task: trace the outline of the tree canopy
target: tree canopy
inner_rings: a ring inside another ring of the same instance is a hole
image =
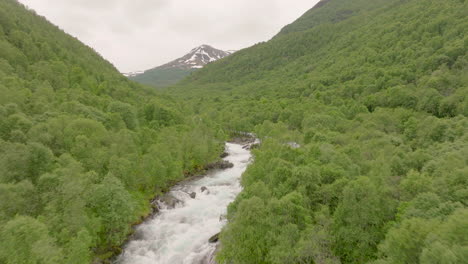
[[[449,232],[465,233],[468,222],[460,219],[467,213],[468,159],[468,59],[467,55],[468,7],[466,1],[396,0],[375,1],[365,0],[324,0],[292,24],[287,26],[271,40],[240,51],[193,74],[181,83],[166,90],[168,94],[188,101],[186,108],[233,130],[254,131],[262,141],[261,147],[254,151],[255,161],[247,170],[242,179],[244,191],[229,208],[228,224],[221,234],[221,250],[218,255],[219,263],[465,263],[468,250],[467,240]]]

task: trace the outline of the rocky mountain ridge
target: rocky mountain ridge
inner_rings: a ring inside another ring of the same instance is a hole
[[[228,56],[235,52],[234,50],[225,51],[217,49],[209,45],[204,44],[193,49],[188,53],[182,57],[160,66],[144,71],[139,71],[127,73],[123,73],[127,77],[136,77],[143,74],[153,71],[157,70],[174,69],[187,70],[198,69],[202,68],[207,64],[218,60]]]

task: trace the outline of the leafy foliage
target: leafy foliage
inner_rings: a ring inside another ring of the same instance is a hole
[[[229,208],[229,223],[221,234],[222,248],[217,257],[220,263],[465,263],[467,254],[466,227],[468,172],[468,111],[467,2],[458,0],[441,1],[421,0],[402,1],[330,0],[323,1],[270,41],[238,52],[225,60],[211,64],[193,74],[178,86],[167,89],[167,93],[186,100],[188,109],[233,130],[254,131],[263,140],[260,149],[254,151],[255,161],[242,177],[244,191]]]
[[[167,92],[179,101],[128,81],[93,51],[11,0],[0,1],[0,200],[0,263],[86,263],[124,241],[130,225],[147,212],[149,197],[215,158],[220,146],[214,138],[224,138],[224,130],[253,131],[263,140],[260,149],[254,150],[255,161],[242,177],[244,190],[228,210],[229,223],[220,236],[223,245],[218,255],[220,263],[462,263],[467,259],[468,141],[467,3],[463,0],[434,1],[430,0],[334,0],[324,1],[267,43],[261,43],[201,69]]]
[[[0,248],[0,263],[89,263],[97,256],[105,258],[110,249],[120,246],[130,232],[130,225],[149,213],[149,199],[189,173],[199,170],[203,165],[217,158],[221,145],[207,125],[183,112],[179,104],[171,99],[130,81],[118,73],[116,69],[92,50],[13,0],[1,0],[0,5]],[[216,135],[222,139],[223,133]]]

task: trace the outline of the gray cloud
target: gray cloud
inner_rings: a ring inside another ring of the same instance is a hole
[[[317,0],[175,0],[18,0],[45,17],[99,52],[123,72],[146,69],[159,65],[183,55],[196,46],[202,44],[209,44],[221,49],[239,49],[247,47],[261,41],[266,41],[279,31],[283,26],[293,21],[319,1]]]

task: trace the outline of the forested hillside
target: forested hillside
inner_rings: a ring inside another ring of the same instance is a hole
[[[468,77],[468,3],[463,0],[434,1],[430,0],[327,0],[320,3],[270,41],[238,52],[193,74],[180,85],[167,92],[186,101],[186,108],[229,129],[255,132],[262,141],[260,149],[254,151],[255,161],[243,176],[244,191],[229,208],[229,223],[220,236],[222,246],[218,256],[219,263],[329,263],[392,263],[465,263],[468,258]]]
[[[92,50],[13,0],[0,0],[0,264],[38,263],[36,264],[91,263],[92,258],[105,259],[110,251],[116,251],[130,231],[130,225],[149,213],[149,199],[171,184],[217,158],[222,146],[208,127],[181,110],[176,102],[128,80]]]
[[[392,264],[396,263],[451,264],[465,263],[468,258],[468,26],[468,3],[464,0],[324,0],[269,41],[241,51],[221,61],[210,64],[163,94],[129,81],[95,52],[13,0],[0,0],[0,264],[98,263],[117,251],[130,231],[130,227],[150,211],[149,199],[172,184],[217,158],[225,130],[254,131],[263,143],[253,151],[255,159],[242,178],[244,190],[228,210],[229,223],[220,236],[219,263],[247,264],[348,263]]]
[[[157,68],[146,71],[142,74],[130,77],[128,78],[134,81],[139,83],[148,85],[156,88],[167,87],[174,84],[188,76],[193,72],[198,69],[188,69],[170,68],[162,69]]]

